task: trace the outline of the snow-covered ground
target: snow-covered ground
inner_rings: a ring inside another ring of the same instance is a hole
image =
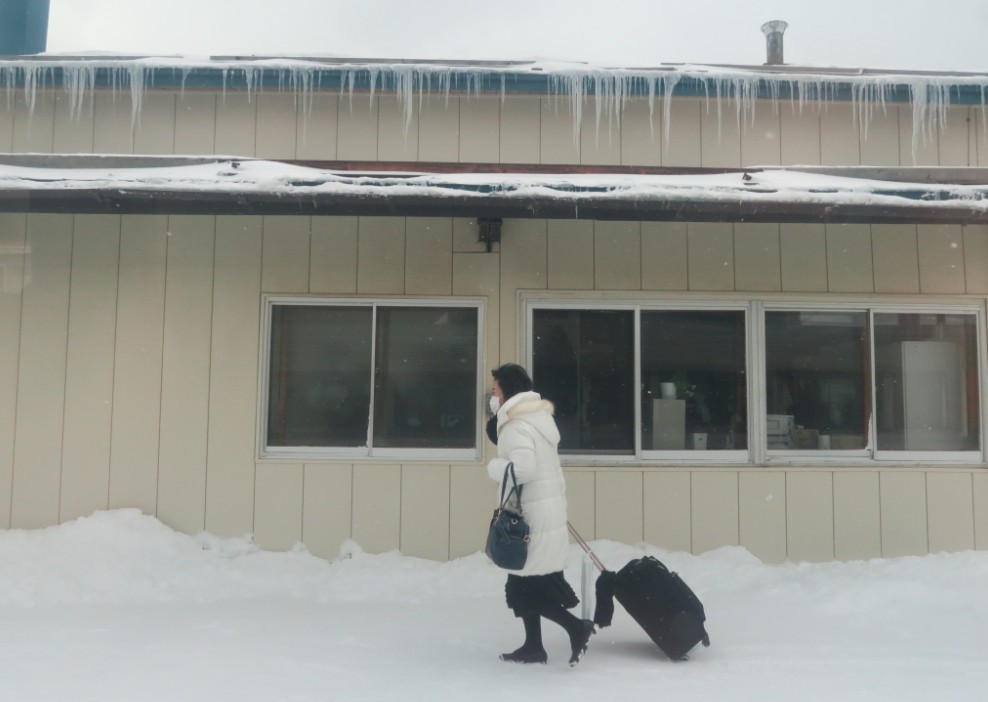
[[[259,551],[248,540],[185,536],[134,510],[115,510],[46,529],[0,531],[0,699],[15,701],[167,701],[306,702],[318,700],[498,700],[677,700],[890,702],[984,700],[988,686],[988,551],[847,563],[764,565],[741,548],[724,548],[699,556],[602,541],[592,543],[604,562],[614,567],[648,551],[684,576],[706,605],[712,647],[695,649],[688,663],[669,663],[618,605],[614,625],[597,633],[581,666],[569,669],[564,634],[547,622],[544,627],[549,665],[504,665],[496,655],[519,645],[523,631],[503,605],[503,575],[478,554],[443,564],[390,554],[368,555],[351,543],[332,564],[304,552],[274,553]],[[574,547],[567,577],[579,587],[582,554]]]

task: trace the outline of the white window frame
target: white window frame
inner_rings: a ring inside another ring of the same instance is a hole
[[[561,455],[564,464],[577,465],[612,464],[677,464],[689,463],[775,466],[780,465],[910,465],[943,464],[985,465],[988,442],[988,414],[985,407],[985,386],[988,368],[984,301],[904,302],[865,299],[817,300],[732,299],[670,300],[594,298],[575,299],[568,294],[566,299],[535,297],[523,299],[524,333],[521,354],[531,368],[534,360],[533,327],[535,310],[552,309],[577,310],[618,310],[635,312],[634,340],[635,434],[633,455],[607,455],[568,453]],[[765,313],[786,311],[859,312],[866,313],[871,357],[871,383],[875,382],[874,318],[876,314],[962,314],[975,316],[978,376],[979,449],[970,451],[890,451],[877,449],[876,398],[873,386],[871,416],[865,449],[852,450],[783,450],[767,448],[766,419],[766,364]],[[640,314],[652,310],[667,311],[744,310],[746,322],[746,367],[748,402],[748,448],[743,450],[669,451],[643,450],[641,443],[641,381]]]
[[[347,297],[264,295],[262,299],[262,317],[259,362],[258,424],[257,429],[258,444],[257,449],[259,459],[301,460],[315,459],[378,460],[382,459],[426,461],[475,461],[481,459],[483,430],[486,414],[480,405],[486,388],[483,368],[485,353],[485,299],[476,297],[428,298]],[[376,356],[376,329],[377,311],[378,307],[458,307],[475,309],[477,313],[477,350],[475,398],[477,403],[473,448],[405,448],[401,447],[375,448],[372,441],[374,409],[373,372],[373,360]],[[276,305],[327,307],[351,307],[370,308],[372,312],[371,369],[371,389],[367,444],[361,447],[269,446],[267,442],[268,410],[272,311]]]

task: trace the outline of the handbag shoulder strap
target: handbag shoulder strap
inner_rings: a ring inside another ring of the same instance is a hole
[[[520,507],[521,495],[521,486],[518,485],[515,474],[513,462],[509,462],[505,469],[504,476],[502,480],[501,493],[501,507],[504,508],[510,498],[512,491],[516,494]],[[511,490],[506,493],[507,487],[507,482],[510,474],[512,485]]]

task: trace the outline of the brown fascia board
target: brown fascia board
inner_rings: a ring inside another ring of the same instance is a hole
[[[275,192],[160,188],[115,186],[62,188],[4,188],[0,183],[0,211],[75,214],[263,215],[547,218],[558,219],[701,222],[927,224],[988,224],[988,212],[981,201],[972,201],[970,206],[948,194],[951,185],[983,185],[988,183],[988,168],[893,168],[847,167],[725,168],[720,169],[629,166],[581,166],[421,162],[291,161],[285,163],[333,171],[341,175],[365,175],[391,178],[434,173],[543,173],[697,175],[731,172],[748,173],[771,170],[798,171],[882,181],[887,185],[918,183],[945,186],[940,190],[932,190],[922,199],[902,197],[901,202],[881,203],[841,202],[835,199],[794,201],[761,189],[756,199],[739,190],[737,199],[699,198],[685,193],[662,196],[623,196],[613,193],[573,192],[547,197],[494,192],[478,193],[435,189],[435,193],[385,186],[348,192],[320,192],[316,189],[283,190]],[[23,156],[0,156],[0,162],[46,168],[147,167],[223,161],[219,156],[194,158]]]
[[[497,217],[505,219],[565,219],[700,222],[929,224],[988,224],[988,213],[982,208],[961,208],[930,203],[913,203],[896,206],[841,203],[750,200],[718,201],[685,197],[668,199],[573,196],[565,198],[524,197],[494,194],[434,196],[387,191],[380,194],[356,193],[227,193],[212,191],[154,191],[143,189],[114,188],[58,190],[42,189],[0,190],[0,211],[75,214],[266,215],[331,216],[460,217]]]

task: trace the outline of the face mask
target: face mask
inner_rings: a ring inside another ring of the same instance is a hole
[[[500,407],[500,401],[498,397],[493,394],[489,399],[489,406],[492,414],[497,414]]]

